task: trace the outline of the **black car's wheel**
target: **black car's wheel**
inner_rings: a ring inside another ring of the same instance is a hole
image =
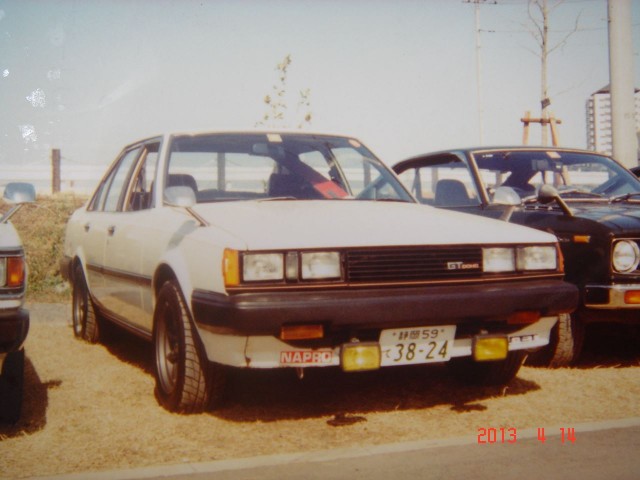
[[[18,421],[20,417],[23,395],[24,373],[24,366],[25,356],[24,349],[9,353],[5,360],[0,377],[0,422],[5,423],[14,423]]]
[[[162,287],[159,293],[154,318],[154,327],[153,338],[155,353],[155,361],[156,395],[159,401],[164,407],[173,412],[192,413],[199,412],[205,409],[211,401],[218,399],[222,391],[224,381],[220,366],[213,364],[209,365],[198,338],[178,286],[174,281],[168,281]]]
[[[96,343],[99,339],[100,332],[96,310],[90,295],[81,265],[75,266],[72,299],[72,315],[74,335],[91,343]]]
[[[540,366],[555,368],[571,365],[578,359],[584,342],[585,328],[583,323],[575,313],[573,314],[561,314],[558,321],[551,332],[549,344],[543,348],[530,354],[527,359],[527,365]]]
[[[503,360],[495,361],[475,362],[472,357],[454,358],[449,361],[447,365],[454,377],[463,382],[475,385],[492,386],[504,385],[508,383],[516,376],[526,357],[526,352],[522,351],[513,351],[508,353],[507,358]]]

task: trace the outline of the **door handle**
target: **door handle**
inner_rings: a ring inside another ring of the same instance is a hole
[[[114,227],[113,225],[108,227],[107,231],[110,237],[111,236],[114,234],[115,230],[115,225]]]

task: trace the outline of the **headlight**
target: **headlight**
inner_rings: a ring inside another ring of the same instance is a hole
[[[536,270],[557,270],[557,252],[555,246],[528,246],[526,247],[519,247],[517,250],[517,267],[519,271]]]
[[[628,240],[621,240],[614,245],[612,257],[612,265],[615,270],[622,273],[628,273],[636,270],[640,261],[640,250],[636,242]]]
[[[313,280],[322,279],[341,278],[340,256],[338,252],[309,252],[301,254],[301,271],[303,280]]]
[[[281,280],[284,278],[284,267],[283,254],[279,253],[266,253],[262,254],[244,254],[243,261],[242,277],[244,281],[258,281]]]
[[[515,271],[515,257],[513,248],[508,248],[501,247],[497,248],[483,248],[483,272],[506,272]]]

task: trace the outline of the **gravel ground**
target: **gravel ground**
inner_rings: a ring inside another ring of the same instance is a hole
[[[73,339],[69,304],[31,304],[32,325],[26,345],[27,359],[23,416],[16,426],[0,426],[0,478],[16,478],[250,457],[256,455],[310,451],[459,436],[477,437],[481,428],[569,428],[578,423],[640,416],[640,350],[638,341],[625,332],[595,331],[578,366],[554,370],[525,367],[507,388],[475,388],[454,382],[443,367],[410,367],[347,375],[331,369],[309,370],[302,382],[290,371],[244,371],[233,374],[229,401],[218,410],[195,415],[175,415],[160,408],[153,395],[152,352],[150,345],[123,333],[105,344],[91,345]],[[557,448],[546,444],[540,448]]]

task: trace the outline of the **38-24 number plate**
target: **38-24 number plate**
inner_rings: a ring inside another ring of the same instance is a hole
[[[451,356],[456,328],[453,324],[449,326],[433,326],[383,330],[380,335],[381,359],[381,366],[432,363],[448,361]]]

